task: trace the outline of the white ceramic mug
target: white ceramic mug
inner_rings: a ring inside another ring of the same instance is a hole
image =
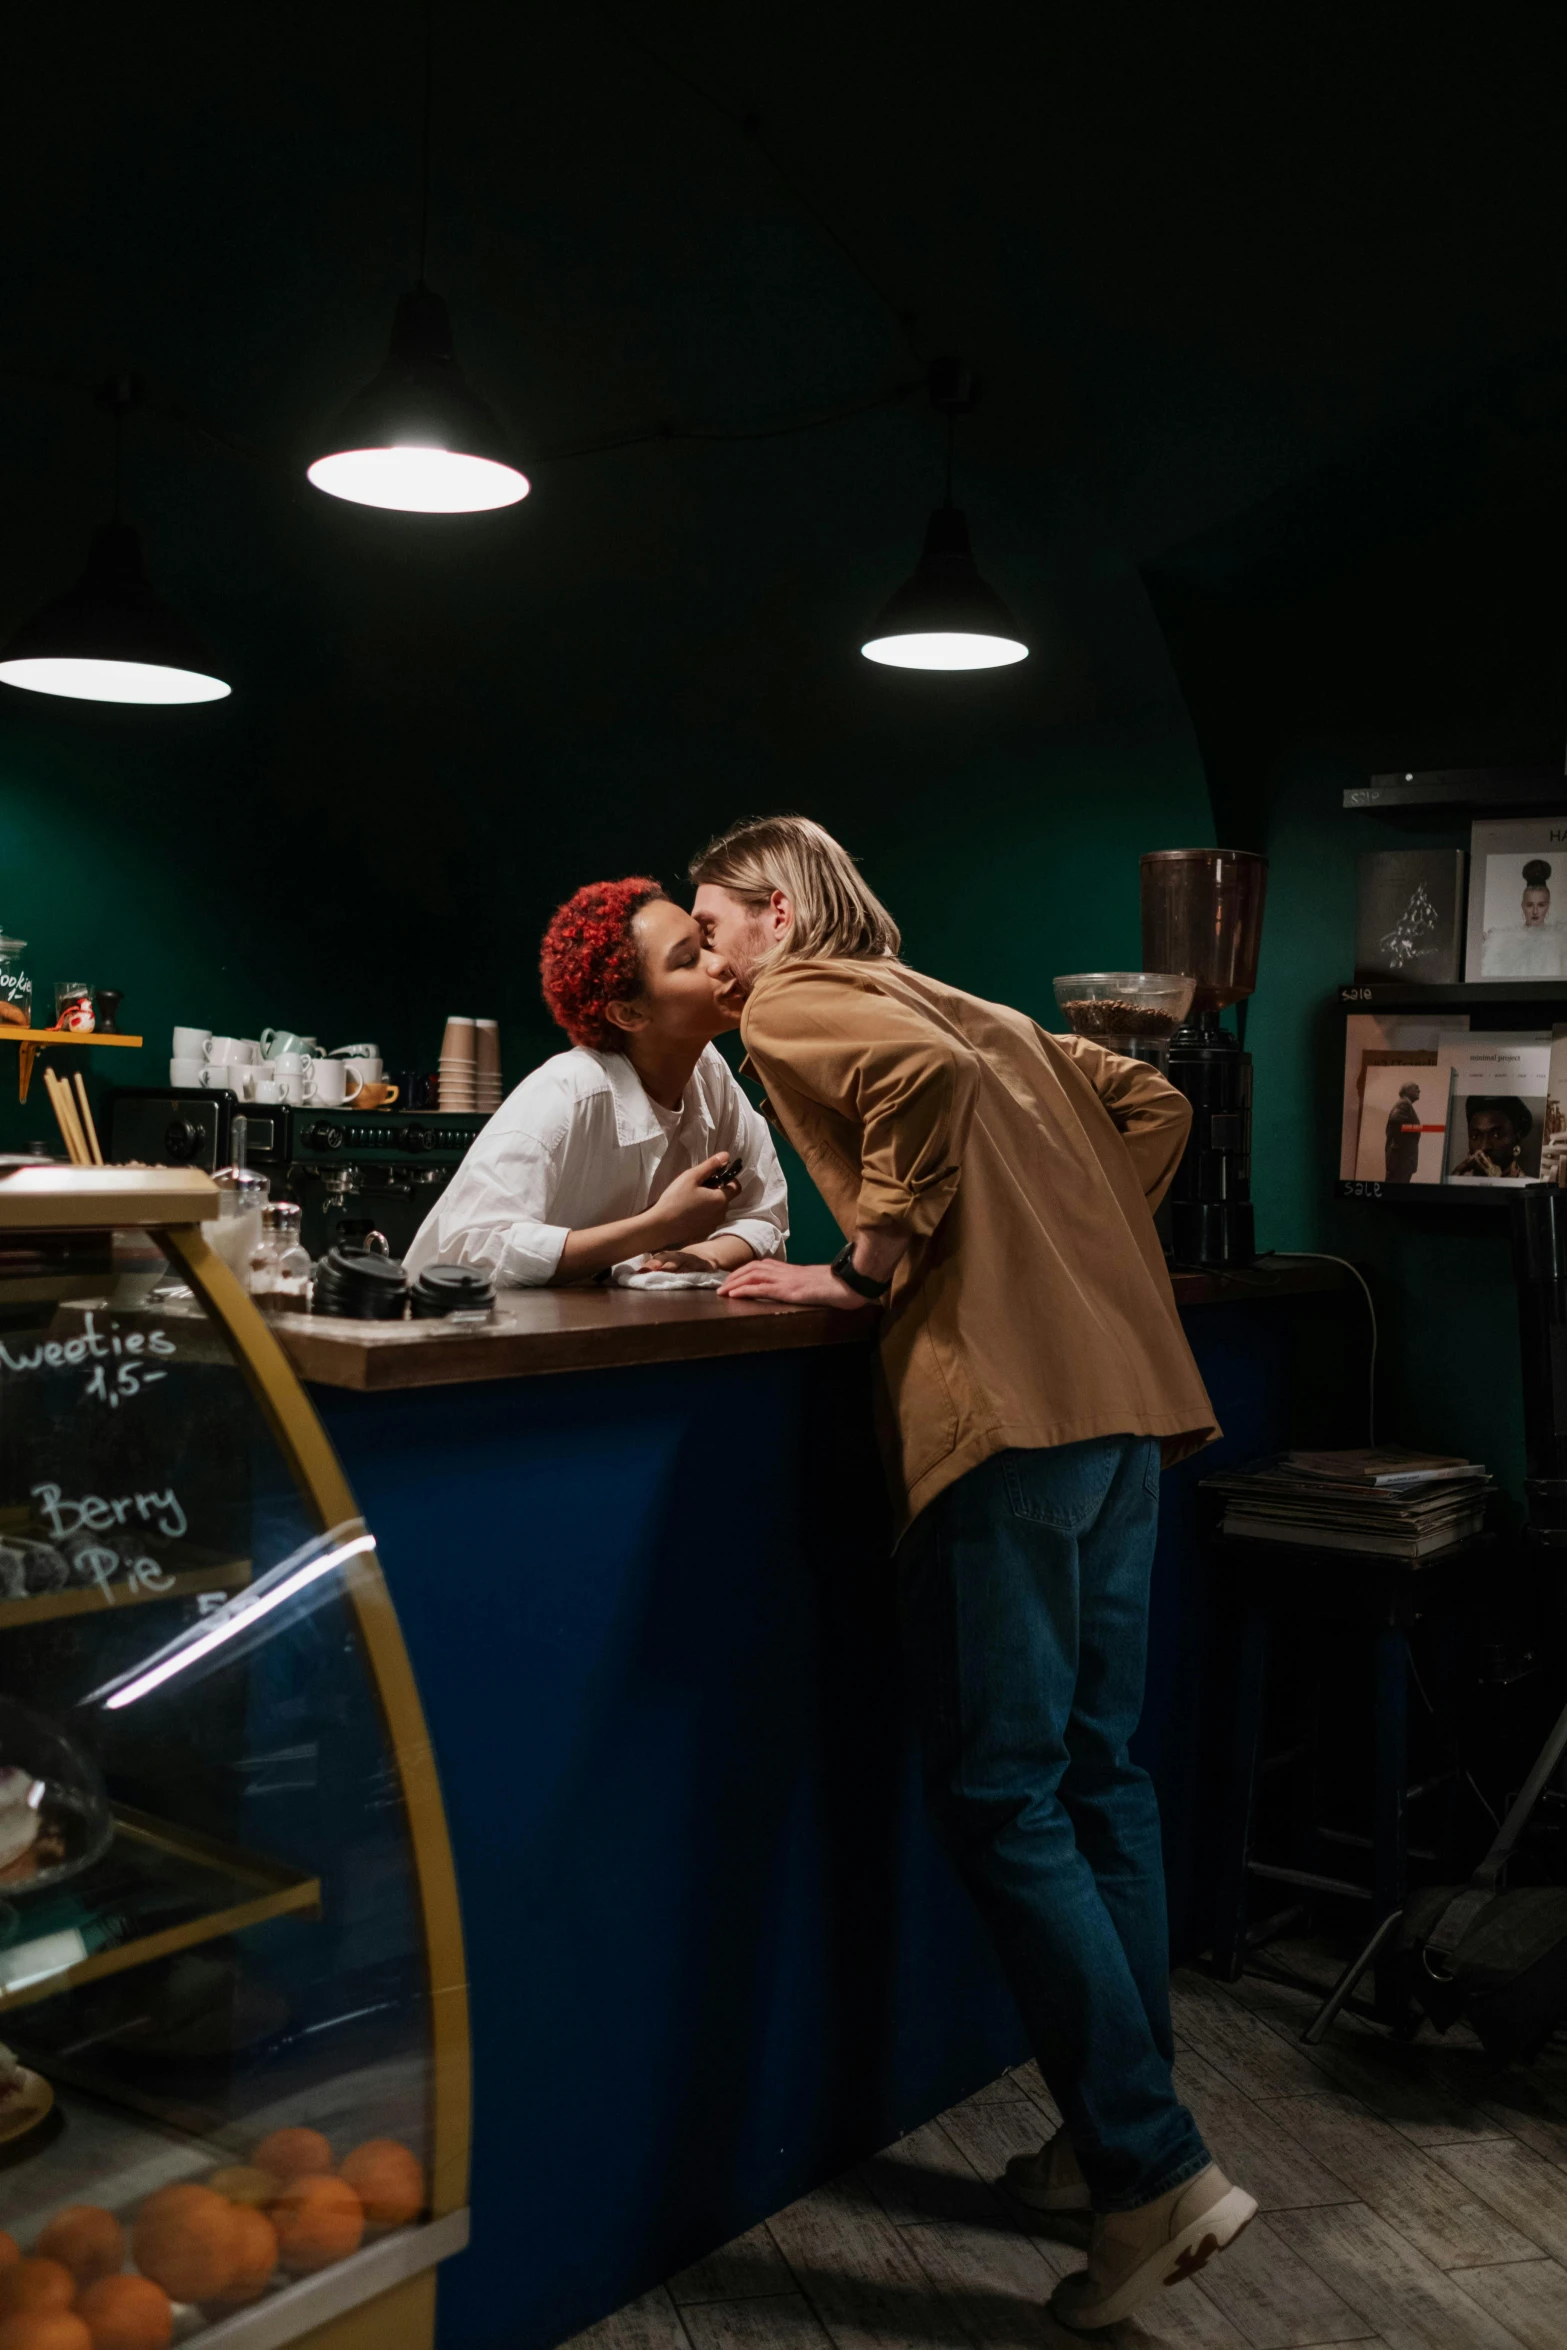
[[[175,1059],[170,1061],[170,1084],[182,1088],[199,1088],[203,1085],[207,1064],[198,1059]]]
[[[308,1080],[302,1072],[295,1071],[282,1074],[274,1081],[280,1086],[283,1100],[293,1106],[304,1107],[314,1098],[309,1089]]]
[[[212,1064],[252,1064],[259,1058],[259,1047],[255,1040],[226,1036],[209,1035],[205,1049],[205,1059]]]
[[[312,1057],[301,1051],[286,1051],[271,1057],[267,1065],[272,1070],[284,1077],[302,1074],[313,1066]]]
[[[341,1056],[341,1064],[364,1086],[380,1082],[383,1074],[383,1060],[379,1057],[355,1056],[351,1057]]]
[[[315,1103],[328,1107],[342,1106],[356,1099],[361,1088],[361,1082],[345,1063],[328,1058],[311,1063],[307,1078],[309,1096]]]
[[[269,1061],[278,1061],[285,1055],[304,1054],[308,1051],[307,1041],[297,1032],[282,1029],[264,1028],[259,1039],[262,1057]]]
[[[275,1078],[267,1078],[257,1081],[252,1098],[259,1104],[282,1104],[287,1098],[284,1082]]]
[[[372,1042],[360,1042],[332,1048],[327,1057],[342,1060],[377,1057],[379,1050],[378,1045]]]
[[[246,1062],[208,1062],[203,1071],[202,1083],[207,1090],[230,1089],[241,1099],[248,1099],[253,1078],[252,1065]]]
[[[177,1026],[173,1030],[171,1050],[173,1060],[185,1062],[200,1061],[205,1057],[206,1048],[211,1039],[212,1032],[204,1028]]]

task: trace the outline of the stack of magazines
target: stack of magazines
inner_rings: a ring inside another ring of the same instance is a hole
[[[1205,1488],[1225,1496],[1220,1531],[1226,1535],[1308,1545],[1407,1561],[1421,1561],[1466,1541],[1482,1531],[1490,1482],[1485,1466],[1456,1456],[1415,1453],[1389,1447],[1326,1452],[1292,1451],[1246,1470],[1205,1479]]]

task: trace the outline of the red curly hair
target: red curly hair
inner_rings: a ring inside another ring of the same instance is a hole
[[[657,882],[644,876],[584,885],[556,911],[543,936],[540,962],[543,996],[550,1014],[575,1045],[603,1051],[624,1049],[625,1032],[607,1019],[608,1004],[633,998],[641,991],[641,961],[631,928],[634,917],[643,906],[668,896]]]

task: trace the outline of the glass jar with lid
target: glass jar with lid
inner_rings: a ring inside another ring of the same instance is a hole
[[[207,1228],[208,1243],[243,1283],[248,1284],[250,1264],[262,1235],[262,1217],[269,1198],[269,1179],[237,1164],[216,1170],[212,1179],[222,1196],[218,1220]]]
[[[5,935],[0,929],[0,1024],[24,1027],[31,1026],[32,982],[22,963],[26,941]]]
[[[301,1242],[302,1209],[289,1200],[266,1203],[261,1213],[261,1235],[250,1260],[249,1285],[253,1299],[266,1312],[309,1311],[313,1262]]]

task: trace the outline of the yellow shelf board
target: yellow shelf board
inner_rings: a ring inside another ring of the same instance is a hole
[[[212,1591],[233,1591],[245,1587],[252,1577],[250,1560],[225,1560],[197,1569],[179,1571],[160,1586],[149,1587],[129,1580],[82,1586],[0,1602],[0,1631],[87,1614],[185,1598]]]
[[[236,1898],[170,1927],[130,1939],[33,1979],[0,1987],[0,2016],[48,1999],[66,1991],[288,1914],[320,1914],[322,1889],[319,1877],[302,1877],[282,1865],[126,1807],[115,1806],[116,1843],[182,1858],[207,1871],[221,1871],[233,1878]]]
[[[140,1036],[117,1032],[42,1030],[0,1024],[0,1042],[30,1043],[36,1046],[54,1046],[63,1045],[81,1047],[103,1046],[141,1048],[145,1040]]]

